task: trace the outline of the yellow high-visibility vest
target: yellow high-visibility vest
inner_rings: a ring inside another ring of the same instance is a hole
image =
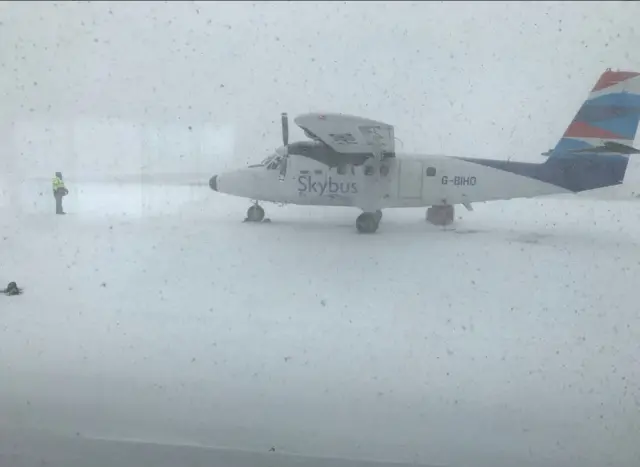
[[[58,177],[54,177],[52,181],[53,189],[55,191],[59,188],[65,188],[65,186],[63,180]]]

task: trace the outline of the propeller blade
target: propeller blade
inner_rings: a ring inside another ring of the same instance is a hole
[[[280,169],[280,181],[284,181],[285,176],[286,178],[287,166],[287,159],[286,157],[282,159]]]
[[[288,118],[287,113],[282,113],[281,117],[282,119],[282,127],[283,145],[286,147],[288,144],[289,135],[288,122]]]

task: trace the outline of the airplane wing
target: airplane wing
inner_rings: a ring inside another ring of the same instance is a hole
[[[343,114],[329,113],[309,113],[298,116],[294,121],[309,137],[321,141],[338,153],[347,154],[353,154],[374,153],[380,149],[384,156],[395,156],[395,148],[394,127],[388,124],[360,117]]]

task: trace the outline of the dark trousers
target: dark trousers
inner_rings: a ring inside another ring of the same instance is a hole
[[[61,190],[57,190],[54,194],[55,199],[56,203],[56,214],[62,214],[64,213],[62,204],[62,200],[63,196],[61,192]]]

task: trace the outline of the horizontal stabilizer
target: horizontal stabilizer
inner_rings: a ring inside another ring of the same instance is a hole
[[[607,69],[601,76],[550,155],[550,157],[572,157],[577,154],[583,154],[589,157],[598,153],[609,153],[609,155],[624,156],[638,152],[632,146],[634,142],[640,120],[640,72],[614,71]]]
[[[640,150],[630,146],[620,143],[609,141],[607,141],[602,144],[603,145],[579,149],[573,149],[568,152],[575,153],[593,153],[595,152],[600,153],[602,152],[618,154],[639,154]]]

